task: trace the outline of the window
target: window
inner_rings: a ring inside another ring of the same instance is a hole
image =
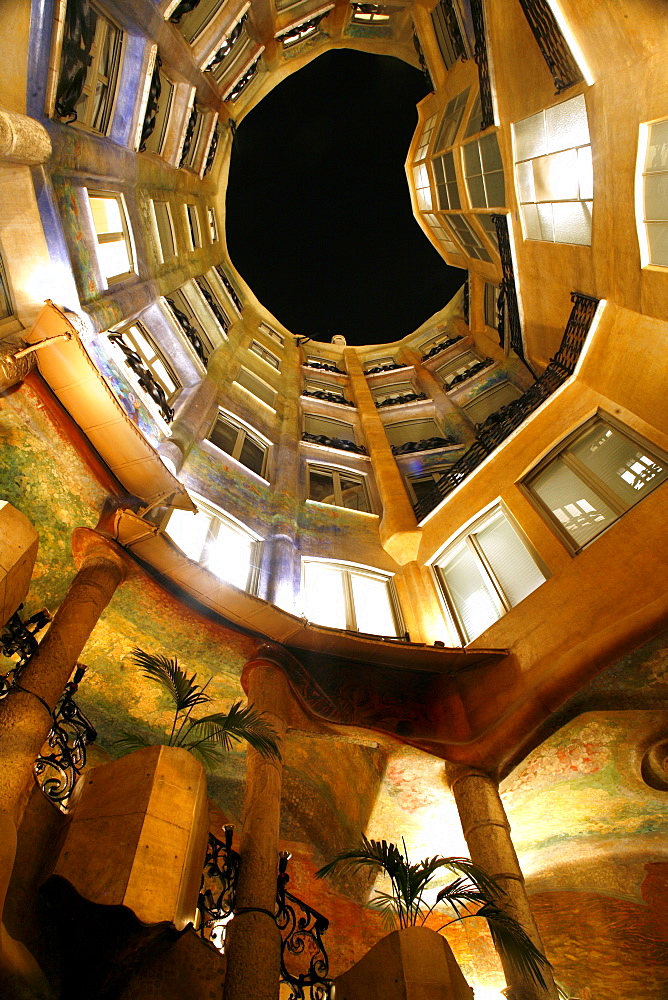
[[[10,295],[8,282],[2,258],[0,258],[0,321],[8,319],[14,315],[13,307]]]
[[[305,414],[305,432],[312,435],[319,436],[325,436],[331,439],[337,439],[356,443],[356,438],[354,428],[351,424],[331,418],[322,416],[315,414]]]
[[[431,18],[437,42],[443,61],[446,70],[449,70],[463,53],[463,45],[461,31],[456,21],[455,4],[450,0],[440,0],[431,13]]]
[[[211,243],[214,243],[218,241],[218,230],[216,217],[214,209],[211,207],[207,207],[206,212],[207,220],[209,228],[209,234]]]
[[[484,246],[478,234],[473,228],[465,216],[458,214],[448,214],[443,221],[447,220],[448,224],[452,227],[459,241],[468,255],[473,258],[485,261],[491,261],[490,255]]]
[[[415,156],[415,162],[425,159],[432,133],[436,123],[437,116],[434,115],[424,121],[420,135],[418,146]]]
[[[276,400],[276,391],[270,386],[251,372],[242,367],[236,377],[235,383],[241,386],[258,399],[265,403],[270,407],[275,408]]]
[[[195,107],[193,107],[187,124],[182,147],[179,167],[187,167],[193,169],[196,161],[205,118],[204,114]]]
[[[243,312],[243,303],[236,289],[221,264],[219,264],[214,266],[213,270],[221,283],[230,299],[239,313]]]
[[[601,533],[667,478],[667,462],[656,448],[632,437],[608,420],[597,417],[566,442],[557,456],[548,457],[525,481],[525,486],[533,497],[537,498],[541,510],[549,523],[572,551],[576,552]]]
[[[307,38],[312,37],[318,34],[321,22],[330,12],[331,8],[290,27],[279,33],[276,37],[281,43],[283,48],[287,49],[296,45]]]
[[[303,601],[305,617],[310,621],[328,627],[363,632],[367,634],[395,637],[400,635],[399,615],[390,577],[368,569],[315,560],[303,560]]]
[[[466,351],[451,360],[436,370],[436,374],[441,378],[446,388],[450,388],[453,381],[473,367],[479,364],[481,359],[476,354],[471,351]]]
[[[470,90],[470,86],[450,100],[445,109],[437,135],[434,150],[439,151],[445,150],[453,144],[459,129]]]
[[[170,17],[171,22],[177,24],[188,42],[192,43],[211,22],[223,4],[225,0],[202,0],[194,5],[186,0],[185,4],[180,2]],[[181,8],[185,8],[182,13]]]
[[[387,400],[411,394],[415,394],[415,390],[411,382],[407,381],[401,381],[372,388],[372,395],[377,406]]]
[[[525,239],[591,245],[591,234],[593,199],[593,180],[592,159],[585,99],[580,95],[513,125],[517,187]]]
[[[143,148],[144,150],[162,154],[168,133],[169,119],[174,99],[175,87],[171,80],[160,71],[160,92],[154,127],[150,135],[145,140]]]
[[[422,163],[413,167],[413,175],[418,205],[420,209],[429,211],[433,208],[431,191],[426,164]]]
[[[190,204],[185,205],[190,243],[190,249],[194,250],[202,246],[201,234],[197,206]]]
[[[137,355],[151,374],[152,378],[162,389],[168,403],[172,402],[174,397],[181,385],[171,366],[144,327],[137,322],[114,335],[117,339],[121,340],[126,347]]]
[[[417,420],[403,421],[385,425],[385,430],[389,443],[397,448],[408,443],[427,441],[434,439],[443,439],[442,432],[434,420],[430,418]],[[439,447],[436,443],[433,447]]]
[[[371,510],[366,488],[366,477],[354,474],[347,471],[326,467],[317,466],[308,464],[308,495],[309,499],[322,503],[359,511],[369,512]]]
[[[276,370],[280,370],[280,360],[272,353],[264,347],[258,342],[258,341],[253,340],[249,349],[251,351]]]
[[[264,477],[268,455],[268,445],[257,436],[246,425],[220,413],[208,437],[209,441],[258,475]]]
[[[167,202],[153,200],[152,205],[158,236],[159,249],[162,263],[176,256],[176,245],[170,207]]]
[[[494,223],[490,214],[476,213],[475,218],[478,223],[483,229],[497,254],[499,253],[498,237],[495,223]]]
[[[439,208],[443,210],[460,209],[461,205],[457,183],[453,152],[449,151],[443,155],[434,159],[433,165],[436,183]]]
[[[378,370],[388,369],[389,370],[399,367],[394,358],[390,356],[369,359],[363,363],[363,368],[366,373],[374,373]]]
[[[133,263],[129,233],[122,196],[112,195],[93,194],[87,191],[95,231],[97,238],[97,255],[103,275],[110,282],[122,279],[133,272]]]
[[[514,526],[501,508],[497,508],[482,518],[463,536],[448,546],[444,554],[435,562],[435,569],[450,611],[464,643],[471,642],[508,611],[519,603],[545,581],[547,577]]]
[[[496,133],[492,132],[463,146],[464,169],[471,205],[475,208],[484,208],[501,207],[505,205],[505,190],[503,166]]]
[[[275,341],[283,347],[284,339],[282,335],[266,324],[263,323],[259,325],[259,330],[264,333]]]
[[[386,7],[380,5],[365,3],[352,3],[353,14],[352,21],[355,23],[367,24],[371,23],[376,24],[390,22],[391,16]]]
[[[484,291],[484,312],[485,324],[495,329],[498,329],[498,302],[500,287],[489,282],[485,282]]]
[[[203,276],[199,276],[193,280],[198,289],[199,289],[209,311],[223,334],[226,335],[231,326],[231,322],[229,318],[208,280]]]
[[[304,386],[303,393],[327,398],[331,402],[337,402],[346,405],[347,401],[343,388],[337,383],[327,382],[309,378],[304,380]]]
[[[642,178],[643,182],[642,202],[643,208],[643,222],[646,239],[643,256],[643,267],[648,263],[660,266],[668,266],[668,119],[647,127],[647,145]]]
[[[474,423],[482,423],[488,416],[507,404],[518,398],[522,395],[521,391],[507,381],[502,381],[496,385],[476,395],[474,399],[462,406],[465,412]]]
[[[469,138],[481,131],[482,125],[482,103],[480,94],[478,94],[473,105],[468,121],[467,127],[463,138]]]
[[[413,504],[417,504],[425,497],[432,493],[436,486],[451,465],[445,465],[421,472],[422,473],[408,474],[406,477],[409,495]]]
[[[222,580],[242,590],[254,592],[259,560],[260,539],[242,524],[196,497],[197,513],[174,509],[170,513],[164,527],[166,533],[190,560],[200,563]]]
[[[114,23],[85,0],[69,0],[66,10],[58,82],[55,101],[55,116],[69,124],[73,123],[101,134],[108,133],[118,80],[123,43],[123,33]]]
[[[182,332],[195,352],[200,361],[206,366],[209,358],[214,349],[213,343],[203,327],[190,302],[183,291],[178,289],[165,299],[174,315]]]

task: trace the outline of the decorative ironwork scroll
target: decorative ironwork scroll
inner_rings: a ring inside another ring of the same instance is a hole
[[[391,449],[394,455],[401,455],[452,446],[458,443],[453,438],[436,436],[432,438],[406,442],[400,445],[391,445]]]
[[[51,751],[38,756],[34,765],[35,780],[47,798],[65,812],[78,777],[86,764],[86,747],[96,740],[97,732],[75,702],[73,697],[87,668],[82,664],[77,664],[73,678],[66,686],[63,694],[53,713],[53,724],[47,738],[46,745]]]
[[[381,401],[376,401],[376,406],[379,408],[387,406],[396,405],[427,399],[427,395],[423,393],[408,393],[401,395],[387,398]]]
[[[219,142],[220,134],[219,128],[214,128],[208,150],[204,169],[203,176],[207,176],[210,172],[213,166]]]
[[[412,38],[413,40],[413,44],[419,63],[420,67],[430,92],[434,92],[434,87],[426,59],[423,52],[418,33],[414,25]]]
[[[193,106],[188,121],[185,133],[179,164],[179,168],[183,167],[190,152],[197,122],[198,112],[195,104]]]
[[[289,985],[291,989],[289,1000],[305,1000],[307,989],[310,1000],[327,1000],[333,980],[328,979],[329,963],[322,937],[329,927],[329,920],[286,890],[289,879],[287,867],[291,854],[283,850],[279,854],[279,869],[277,887],[277,911],[276,922],[282,936],[281,951],[281,981]]]
[[[215,68],[221,64],[226,57],[230,55],[235,44],[240,37],[243,31],[249,14],[245,14],[234,27],[228,36],[225,37],[221,45],[206,68],[206,72],[211,72]]]
[[[499,214],[492,214],[491,218],[495,225],[503,275],[501,285],[504,304],[504,335],[508,333],[510,346],[520,358],[524,358],[524,349],[515,282],[514,271],[507,217]]]
[[[581,81],[583,77],[562,34],[560,27],[547,0],[520,0],[521,6],[545,61],[553,77],[557,94]]]
[[[333,363],[323,361],[309,360],[302,362],[303,366],[339,374],[345,374]]]
[[[194,278],[195,283],[201,292],[219,324],[226,333],[228,332],[231,324],[229,318],[225,313],[213,294],[201,278]]]
[[[505,294],[503,284],[502,282],[498,287],[497,306],[497,331],[499,338],[499,343],[502,348],[505,347]]]
[[[169,405],[166,393],[162,386],[157,382],[141,357],[126,344],[120,333],[113,333],[108,335],[108,339],[121,350],[124,356],[125,363],[137,377],[139,384],[148,394],[158,407],[166,423],[171,423],[174,417],[174,411]]]
[[[180,0],[180,1],[170,16],[169,21],[175,24],[180,24],[182,18],[187,14],[197,8],[201,0]]]
[[[469,57],[464,41],[455,9],[453,0],[441,0],[432,13],[432,21],[438,9],[442,18],[449,36],[455,56],[460,59],[465,60]]]
[[[494,116],[487,50],[485,25],[482,0],[470,0],[475,40],[474,58],[478,68],[479,86],[482,113],[481,122],[481,131],[485,130],[494,124]]]
[[[330,392],[323,390],[308,390],[304,389],[302,395],[321,399],[329,402],[336,403],[341,405],[354,406],[353,402],[347,399],[341,394]]]
[[[435,345],[427,352],[422,356],[421,361],[424,362],[439,354],[451,346],[463,339],[460,335],[455,337],[449,338]]]
[[[235,905],[236,889],[239,871],[240,856],[232,847],[234,826],[224,825],[225,837],[224,843],[210,832],[197,905],[199,915],[197,933],[223,954],[224,948],[226,925],[233,916]]]
[[[566,380],[574,371],[597,308],[599,299],[574,291],[571,295],[572,309],[559,349],[542,374],[521,396],[502,407],[476,427],[476,441],[457,462],[443,472],[434,489],[424,496],[414,507],[417,518],[421,520],[447,496],[504,440]]]
[[[366,369],[365,374],[368,375],[377,374],[400,369],[407,366],[391,362]]]
[[[470,275],[467,271],[467,276],[463,286],[462,307],[463,318],[467,325],[470,325]]]
[[[237,309],[241,313],[243,310],[244,306],[242,301],[236,290],[225,272],[225,271],[221,264],[213,266],[226,290]]]
[[[279,39],[286,48],[304,38],[312,37],[317,31],[323,19],[329,16],[331,10],[327,10],[297,25],[293,28],[286,31],[278,36]],[[353,9],[358,5],[353,4]]]
[[[55,102],[56,115],[70,124],[78,119],[76,107],[82,95],[88,70],[92,62],[92,48],[95,37],[98,15],[85,0],[68,0],[66,9],[60,71]]]
[[[478,374],[495,362],[492,358],[487,357],[474,364],[469,368],[455,376],[447,385],[447,391],[464,382]]]
[[[231,90],[227,94],[224,98],[225,101],[234,101],[239,97],[242,92],[251,82],[257,73],[261,55],[260,53],[248,69]]]
[[[53,617],[47,609],[43,609],[23,622],[20,615],[24,604],[20,604],[16,612],[12,615],[3,628],[0,634],[0,650],[5,657],[18,657],[6,674],[0,676],[0,701],[4,699],[19,682],[21,674],[38,648],[37,633],[43,630]]]
[[[362,454],[368,454],[365,447],[347,439],[340,439],[336,437],[329,437],[325,435],[315,435],[305,431],[302,435],[302,440],[309,443],[315,443],[330,447]]]
[[[155,129],[162,87],[160,73],[161,65],[162,65],[159,53],[156,53],[156,58],[151,80],[139,148],[139,152],[144,152],[146,149],[146,144]]]
[[[185,313],[178,308],[172,299],[166,296],[166,300],[173,312],[184,334],[195,351],[198,357],[205,367],[208,365],[208,355],[203,342],[197,330],[193,327]]]

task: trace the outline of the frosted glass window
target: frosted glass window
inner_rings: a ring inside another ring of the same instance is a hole
[[[427,221],[436,238],[440,243],[444,250],[452,254],[460,255],[460,249],[453,241],[452,236],[447,227],[447,223],[441,221],[437,216],[432,213],[425,213],[424,217]]]
[[[419,209],[430,211],[433,207],[432,198],[427,169],[425,164],[420,164],[417,166],[413,167],[413,174],[417,200]]]
[[[591,245],[593,198],[593,167],[585,101],[583,94],[513,125],[515,152],[515,175],[525,238],[546,241],[584,245]]]
[[[415,162],[422,160],[426,157],[427,150],[436,121],[437,116],[433,115],[424,122],[420,136],[418,147],[415,156]]]
[[[522,539],[502,509],[496,508],[450,547],[436,565],[437,575],[443,586],[449,606],[465,642],[470,642],[543,583],[546,578]]]
[[[449,151],[442,156],[434,159],[433,164],[436,181],[439,208],[444,210],[459,209],[461,205],[457,183],[453,152]]]
[[[251,590],[253,571],[257,558],[257,539],[240,525],[198,500],[196,514],[188,511],[172,510],[165,525],[165,531],[188,558],[205,566],[219,578],[243,590]]]
[[[528,489],[541,500],[541,507],[559,534],[567,537],[570,548],[577,550],[594,538],[643,498],[664,482],[668,475],[667,464],[654,448],[631,438],[598,417],[555,457],[527,480]]]
[[[644,221],[647,244],[648,263],[661,266],[668,266],[668,119],[648,126],[648,141],[643,174],[643,189]]]
[[[469,87],[451,100],[446,107],[439,128],[434,148],[435,151],[441,151],[446,149],[451,146],[454,142],[461,123],[470,89]]]
[[[303,601],[305,617],[311,622],[325,626],[363,632],[375,635],[396,637],[399,633],[390,586],[389,578],[372,571],[360,570],[336,564],[313,561],[304,561],[304,588]]]
[[[129,233],[121,196],[115,195],[94,195],[87,192],[97,241],[97,255],[101,270],[107,281],[119,280],[133,271],[133,264],[130,246]]]
[[[505,191],[503,167],[496,132],[491,132],[463,147],[464,163],[464,170],[472,208],[496,208],[505,206]]]
[[[276,393],[274,389],[258,378],[248,370],[241,368],[234,381],[272,408],[275,407],[276,397]]]

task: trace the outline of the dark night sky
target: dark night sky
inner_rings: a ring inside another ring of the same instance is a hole
[[[342,333],[350,344],[381,343],[406,336],[449,301],[466,276],[464,271],[448,267],[421,231],[412,214],[403,164],[417,121],[416,103],[427,93],[423,77],[416,69],[397,59],[344,50],[328,52],[278,85],[241,123],[234,142],[227,199],[227,241],[232,261],[261,301],[293,333],[328,342],[333,334]]]

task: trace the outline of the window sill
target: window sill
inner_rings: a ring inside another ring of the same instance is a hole
[[[305,501],[306,505],[310,505],[320,508],[332,509],[348,513],[378,520],[380,516],[373,512],[356,510],[356,509],[344,507],[333,504],[329,504],[308,498]]]
[[[349,458],[352,458],[368,462],[370,461],[370,457],[362,453],[320,444],[312,442],[301,440],[299,446],[323,452],[331,456],[335,456],[339,458],[344,455]]]
[[[217,459],[222,456],[231,464],[233,468],[241,471],[264,486],[271,487],[270,481],[252,470],[207,439],[203,439],[200,443],[204,451]]]

